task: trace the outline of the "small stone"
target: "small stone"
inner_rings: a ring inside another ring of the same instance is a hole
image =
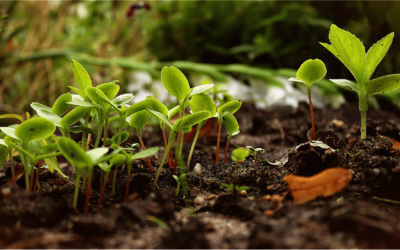
[[[1,192],[3,197],[6,198],[10,196],[11,194],[11,187],[6,187],[2,188]]]
[[[241,190],[240,193],[242,196],[247,196],[247,191],[245,190]]]
[[[194,168],[193,172],[197,175],[200,176],[202,173],[202,166],[198,163],[197,163]]]
[[[262,197],[262,201],[267,201],[271,200],[271,195],[266,195]]]
[[[274,211],[272,210],[266,210],[265,212],[265,216],[268,217],[272,217],[272,216],[274,213]]]
[[[199,196],[194,199],[194,203],[200,205],[204,203],[205,201],[206,200],[202,197]]]
[[[283,196],[282,198],[279,194],[274,194],[271,199],[272,201],[275,205],[279,205],[283,200]]]
[[[372,171],[375,176],[378,176],[380,174],[380,170],[378,168],[374,168]]]
[[[274,185],[269,185],[271,186],[267,186],[267,190],[272,190],[274,187]]]
[[[335,119],[333,119],[332,122],[335,126],[339,128],[343,127],[344,123],[343,121]]]

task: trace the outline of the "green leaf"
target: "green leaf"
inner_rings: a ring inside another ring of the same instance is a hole
[[[0,130],[8,136],[19,141],[21,140],[19,139],[18,138],[15,134],[15,129],[10,127],[0,127]]]
[[[105,162],[102,162],[97,165],[106,173],[109,173],[111,171],[112,165],[110,165]]]
[[[43,118],[47,119],[47,120],[52,122],[58,127],[62,127],[60,123],[62,118],[59,116],[53,113],[52,112],[45,109],[40,109],[36,111],[41,118]]]
[[[344,79],[329,79],[329,80],[338,85],[349,89],[354,91],[358,94],[356,95],[360,95],[360,91],[359,86],[358,84],[348,80]]]
[[[70,127],[69,130],[70,131],[73,133],[78,133],[85,132],[89,134],[95,135],[98,133],[89,127],[84,125],[78,125],[76,126]]]
[[[367,94],[370,96],[377,94],[381,94],[383,93],[390,92],[399,88],[400,88],[400,74],[396,74],[394,75],[388,75],[378,78],[372,80],[367,83],[366,90]]]
[[[168,108],[160,101],[154,97],[150,95],[146,97],[146,99],[150,99],[152,100],[152,104],[150,106],[151,109],[155,111],[159,112],[166,116],[168,115]]]
[[[122,131],[121,138],[121,143],[125,142],[129,137],[129,133],[125,131]],[[117,144],[118,138],[118,134],[116,134],[112,137],[111,141],[115,144]]]
[[[173,128],[174,131],[177,132],[181,129],[188,127],[193,126],[206,119],[210,117],[210,112],[208,111],[200,111],[186,116],[180,119],[179,119],[174,123]]]
[[[73,74],[78,85],[80,90],[79,92],[75,90],[82,98],[85,98],[85,91],[86,87],[91,86],[92,86],[92,83],[90,77],[86,71],[83,66],[73,59],[72,58],[71,63]]]
[[[214,101],[213,102],[212,98],[205,94],[201,93],[200,94],[194,95],[191,100],[190,103],[190,107],[194,114],[195,113],[199,111],[206,110],[210,112],[212,118],[216,113],[216,109]]]
[[[358,38],[349,32],[341,29],[336,26],[337,25],[332,24],[330,29],[329,38],[333,47],[328,49],[326,45],[322,44],[338,58],[340,59],[343,64],[347,67],[356,79],[358,83],[363,83],[364,79],[365,59],[366,57],[364,45],[362,43]]]
[[[125,155],[121,154],[118,154],[116,155],[110,159],[110,165],[112,165],[116,167],[120,167],[121,166],[125,163],[126,159]]]
[[[93,162],[96,162],[101,159],[104,155],[108,153],[108,148],[101,147],[103,148],[98,148],[90,150],[87,152],[86,153],[90,158]]]
[[[169,120],[175,116],[179,111],[179,106],[180,105],[176,106],[173,108],[169,110],[168,111],[168,120]]]
[[[365,81],[369,81],[372,76],[375,70],[378,65],[382,60],[386,54],[390,47],[392,43],[394,37],[394,33],[391,33],[373,45],[368,51],[366,56],[365,73]]]
[[[173,177],[176,181],[176,182],[180,182],[177,180],[179,180],[178,176],[174,175],[172,175]]]
[[[124,95],[120,95],[111,100],[116,106],[121,106],[122,104],[126,104],[132,101],[134,97],[132,94],[122,94]]]
[[[222,119],[222,115],[227,111],[228,111],[232,114],[233,114],[241,107],[242,103],[241,101],[231,101],[227,103],[218,108],[218,114]]]
[[[59,97],[58,97],[50,111],[55,114],[60,116],[65,112],[66,112],[70,105],[69,106],[68,102],[72,101],[72,95],[69,93],[65,94],[64,94]]]
[[[78,121],[83,117],[84,117],[88,110],[86,107],[81,107],[83,106],[79,107],[78,107],[72,110],[66,115],[61,119],[60,123],[64,128],[68,128],[68,130],[70,126],[74,124]]]
[[[132,160],[138,160],[136,159],[146,158],[151,156],[155,154],[159,151],[159,148],[157,147],[152,147],[154,148],[147,149],[141,152],[139,152],[135,154],[132,155]]]
[[[68,88],[69,88],[75,92],[80,96],[83,98],[81,99],[85,98],[85,92],[80,90],[77,88],[72,86],[68,86]]]
[[[42,147],[40,151],[40,154],[47,154],[55,152],[58,150],[59,150],[58,145],[57,143],[53,143],[43,146]]]
[[[88,154],[72,140],[68,138],[63,137],[58,139],[58,145],[61,152],[67,160],[76,165],[80,168],[83,167],[91,167],[93,166],[93,162],[91,158]],[[107,150],[109,149],[103,148],[105,149],[101,148],[100,149],[109,151]]]
[[[238,131],[239,129],[239,125],[235,117],[228,111],[226,111],[222,117],[223,122],[225,127],[228,131],[230,137],[232,137],[234,133]]]
[[[171,125],[169,121],[165,115],[159,112],[149,109],[146,110],[150,113],[150,116],[151,114],[154,118],[155,117],[161,121],[165,124],[172,130],[173,126]]]
[[[320,80],[326,75],[327,71],[325,65],[321,60],[317,59],[313,60],[309,59],[302,64],[298,70],[296,75],[298,79],[299,79],[305,83],[306,83],[306,85],[310,87],[312,84]]]
[[[37,112],[38,110],[43,109],[47,111],[51,112],[51,108],[47,106],[40,103],[34,102],[29,105],[33,108],[31,109],[33,109]]]
[[[43,118],[41,118],[35,117],[37,118],[32,118],[21,123],[15,130],[15,134],[21,141],[28,142],[32,140],[40,140],[45,139],[54,133],[56,128],[55,127],[54,123]]]
[[[108,102],[110,101],[108,97],[99,89],[94,87],[87,87],[86,90],[85,89],[87,95],[93,103],[97,104],[104,108],[109,107],[110,105]]]
[[[7,158],[8,154],[8,147],[6,143],[5,143],[3,139],[0,139],[0,167],[3,166],[3,165]]]
[[[214,84],[206,84],[198,86],[197,86],[191,89],[191,93],[190,93],[189,97],[193,96],[206,91],[214,87]]]
[[[25,119],[21,116],[16,114],[3,114],[5,115],[0,115],[0,119],[13,118],[20,120],[22,123]]]
[[[232,160],[233,160],[237,162],[241,162],[245,160],[245,159],[249,154],[249,149],[242,148],[238,148],[232,151]]]
[[[150,118],[150,115],[148,111],[146,110],[142,110],[137,112],[132,115],[130,121],[129,120],[129,125],[135,128],[139,131],[146,125]]]
[[[125,110],[125,112],[124,112],[126,116],[129,116],[135,113],[144,109],[146,109],[151,106],[151,105],[153,101],[152,99],[146,99],[144,100],[134,104]]]
[[[245,190],[249,190],[249,187],[245,186],[240,186],[242,187],[237,187],[237,190],[240,191]]]
[[[190,87],[188,81],[183,73],[178,69],[172,66],[170,67],[164,67],[161,72],[161,79],[165,88],[166,88],[169,93],[178,99],[179,103],[181,103],[190,93]]]
[[[101,85],[96,86],[97,89],[99,89],[107,96],[108,100],[110,100],[114,98],[117,95],[120,88],[120,86],[116,84],[119,81],[113,81],[113,82],[101,84]]]
[[[73,101],[68,102],[68,104],[79,106],[94,108],[102,108],[101,106],[95,103],[84,101],[73,100]]]

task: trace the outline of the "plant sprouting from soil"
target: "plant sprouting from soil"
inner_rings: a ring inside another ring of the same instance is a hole
[[[347,154],[351,157],[353,162],[355,161],[355,157],[361,153],[361,151],[358,152],[354,154],[349,153],[351,152],[346,151]]]
[[[224,125],[228,132],[228,136],[226,144],[225,154],[224,159],[224,163],[226,163],[227,155],[230,141],[232,137],[238,134],[239,134],[240,130],[239,129],[239,125],[236,119],[229,111],[225,111],[225,113],[222,118],[223,122]]]
[[[338,28],[336,25],[332,24],[330,29],[329,38],[331,45],[323,43],[320,43],[342,62],[350,71],[356,80],[356,84],[352,81],[343,79],[331,79],[329,80],[340,86],[353,90],[358,95],[359,101],[359,108],[361,115],[361,140],[366,138],[366,127],[368,104],[368,97],[374,95],[389,92],[400,88],[400,74],[388,75],[371,80],[370,80],[376,68],[388,51],[393,41],[394,33],[391,33],[376,43],[365,54],[365,49],[363,43],[355,36],[349,32]]]
[[[221,183],[221,186],[227,187],[232,193],[239,191],[239,192],[243,190],[249,190],[249,187],[247,186],[241,186],[239,187],[238,185],[234,186],[234,184],[231,184]]]
[[[173,177],[176,181],[177,182],[177,186],[175,196],[178,196],[180,188],[180,186],[182,182],[186,181],[186,174],[183,174],[179,177],[175,175],[173,175]]]
[[[249,153],[254,156],[254,161],[256,165],[257,163],[257,158],[258,160],[257,152],[265,153],[264,152],[266,151],[262,148],[254,148],[251,146],[246,146],[247,149],[249,149]]]
[[[302,64],[298,70],[296,75],[297,77],[290,78],[289,80],[292,81],[300,82],[305,84],[307,88],[309,103],[311,116],[312,126],[312,134],[311,139],[315,141],[315,128],[314,115],[312,103],[311,92],[311,88],[314,83],[322,79],[326,75],[327,71],[325,65],[321,60],[317,59],[313,60],[309,59]]]

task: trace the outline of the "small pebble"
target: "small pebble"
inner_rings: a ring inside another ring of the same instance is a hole
[[[267,201],[271,200],[271,195],[266,195],[262,197],[262,201]]]
[[[375,176],[378,176],[380,174],[380,170],[378,168],[374,168],[372,171]]]
[[[240,193],[242,196],[247,196],[247,191],[245,190],[241,190]]]
[[[2,188],[1,192],[3,197],[6,198],[10,196],[11,194],[11,188],[9,187],[5,187],[3,188]]]
[[[266,210],[265,212],[265,216],[268,217],[272,217],[272,216],[274,213],[274,211],[272,210]]]
[[[335,126],[339,128],[343,127],[344,123],[343,121],[335,119],[333,119],[332,122]]]
[[[283,198],[283,196],[282,198],[279,194],[275,194],[271,197],[273,198],[271,199],[274,204],[277,205],[278,205],[282,202]]]
[[[200,205],[204,203],[205,201],[206,200],[202,197],[199,196],[195,198],[194,201],[195,204],[199,204]]]
[[[199,176],[202,174],[202,166],[198,163],[197,163],[194,168],[193,172]]]

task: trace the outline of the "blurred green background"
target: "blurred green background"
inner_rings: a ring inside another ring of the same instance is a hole
[[[328,70],[327,78],[342,78],[353,79],[349,71],[329,52],[318,43],[328,41],[329,26],[333,23],[359,37],[367,48],[391,32],[396,34],[391,48],[372,78],[388,74],[399,73],[400,55],[399,24],[400,2],[388,1],[302,1],[296,2],[272,1],[150,1],[146,3],[134,1],[2,1],[0,5],[0,113],[12,113],[23,114],[30,109],[29,104],[34,101],[51,105],[59,95],[69,91],[67,86],[75,84],[69,62],[72,57],[82,63],[89,73],[95,85],[118,78],[124,90],[132,81],[131,76],[134,71],[147,71],[154,80],[159,79],[160,69],[165,65],[175,65],[189,75],[209,76],[216,83],[228,82],[228,75],[248,85],[250,79],[261,79],[264,84],[280,86],[275,76],[292,77],[302,62],[311,58],[318,58],[324,61]],[[323,95],[344,95],[348,101],[357,101],[353,94],[338,89],[327,81],[323,81],[319,86]],[[400,94],[396,91],[379,98],[381,105],[398,105]]]

